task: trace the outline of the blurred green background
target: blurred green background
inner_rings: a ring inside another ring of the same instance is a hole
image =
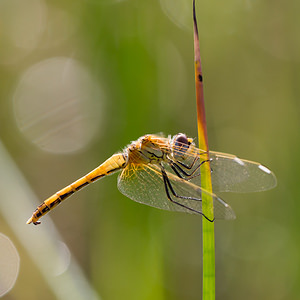
[[[21,199],[12,197],[12,192],[19,192],[27,200],[24,185],[42,201],[58,190],[93,169],[114,153],[143,134],[163,132],[168,135],[183,132],[193,137],[197,137],[194,83],[192,13],[191,0],[80,0],[76,1],[18,0],[1,0],[0,5],[0,139],[18,168],[1,165],[1,180],[9,180],[11,185],[1,185],[0,231],[13,242],[20,256],[20,269],[14,288],[2,299],[68,299],[69,292],[58,275],[42,274],[36,259],[40,258],[51,265],[51,259],[44,251],[37,233],[53,227],[50,218],[54,221],[64,243],[66,272],[73,275],[67,263],[75,259],[88,284],[99,296],[94,299],[201,299],[202,292],[201,217],[163,211],[135,203],[117,191],[116,174],[106,178],[75,195],[43,220],[39,227],[25,225],[37,203],[29,199],[29,205],[21,205]],[[262,193],[238,195],[223,194],[223,198],[235,209],[237,220],[230,222],[216,222],[216,299],[298,299],[300,291],[299,183],[300,151],[299,133],[300,25],[298,1],[240,1],[230,0],[225,2],[203,1],[197,3],[198,22],[204,77],[207,122],[210,148],[263,163],[276,174],[278,182],[276,189]],[[22,184],[11,176],[19,171],[27,181]],[[19,237],[31,239],[30,247],[25,247]],[[93,299],[83,290],[78,299]],[[10,266],[0,265],[2,274],[9,272]],[[47,233],[42,236],[51,243],[57,242]],[[54,286],[48,283],[53,278],[61,283]],[[67,293],[59,298],[58,290]],[[5,255],[0,247],[0,254],[5,261]],[[75,282],[79,289],[81,280]]]

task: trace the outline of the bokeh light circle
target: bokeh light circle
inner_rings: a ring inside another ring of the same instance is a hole
[[[20,259],[18,252],[11,240],[6,236],[0,232],[0,297],[1,297],[10,291],[13,287],[15,283],[19,273]]]
[[[183,29],[191,29],[192,27],[192,1],[178,0],[179,1],[167,0],[160,0],[160,2],[162,9],[168,18],[175,24],[179,27]]]
[[[53,274],[54,276],[58,276],[62,274],[67,270],[70,265],[71,261],[71,255],[70,251],[68,247],[64,242],[58,241],[58,254],[57,261],[54,261],[52,265],[53,269]]]
[[[43,0],[29,0],[25,1],[21,0],[2,0],[0,3],[0,16],[1,24],[0,28],[1,32],[0,37],[0,64],[9,64],[17,62],[36,48],[46,27],[47,7]]]
[[[29,68],[23,75],[16,89],[14,96],[14,108],[17,125],[24,136],[43,150],[56,153],[64,153],[76,151],[86,146],[98,131],[101,117],[101,110],[104,99],[102,91],[94,79],[85,67],[77,61],[71,58],[59,57],[55,57],[40,62]]]

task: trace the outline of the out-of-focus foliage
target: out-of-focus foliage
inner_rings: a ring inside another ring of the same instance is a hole
[[[144,134],[162,132],[169,134],[184,132],[191,136],[197,137],[194,83],[192,16],[191,2],[184,0],[87,0],[83,1],[9,0],[0,2],[0,138],[35,192],[42,201],[59,189],[88,172],[131,141]],[[278,187],[271,191],[255,194],[223,195],[237,213],[237,220],[232,222],[216,222],[216,298],[221,299],[296,299],[299,294],[299,194],[298,171],[300,167],[299,108],[299,82],[300,42],[298,13],[300,4],[293,0],[288,2],[236,1],[219,2],[199,1],[197,12],[204,78],[209,143],[211,149],[231,153],[266,164],[277,175]],[[91,285],[103,299],[199,299],[201,295],[201,221],[199,217],[161,211],[135,203],[119,193],[116,186],[116,174],[95,184],[74,196],[51,214],[68,247],[89,279]],[[55,299],[55,294],[45,281],[11,229],[11,224],[5,221],[0,212],[1,232],[12,240],[20,255],[21,265],[16,285],[4,299]],[[29,217],[35,207],[33,202],[25,213]],[[2,198],[0,200],[18,203],[18,199]],[[45,217],[41,226],[47,226],[49,218]]]

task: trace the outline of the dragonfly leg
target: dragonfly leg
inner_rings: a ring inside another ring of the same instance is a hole
[[[178,177],[185,179],[187,179],[183,177],[185,176],[189,180],[196,177],[200,175],[200,174],[193,175],[195,174],[195,173],[201,166],[203,164],[206,162],[208,162],[211,160],[204,160],[197,166],[196,167],[191,173],[186,172],[182,167],[187,167],[181,162],[177,161],[176,163],[174,162],[170,162],[170,165],[171,167]],[[179,170],[183,175],[183,176],[178,172]],[[176,169],[177,167],[177,171]]]
[[[170,190],[174,197],[187,200],[202,201],[201,199],[192,197],[181,196],[177,194],[174,190],[166,173],[163,167],[161,165],[161,170],[163,178],[164,184],[165,189],[167,197],[171,202],[180,206],[196,213],[200,214],[208,220],[208,221],[212,222],[216,219],[210,219],[201,212],[185,205],[174,200],[172,198],[170,194]]]
[[[190,165],[184,164],[182,161],[181,163],[178,159],[177,161],[179,164],[189,170],[190,170],[192,169],[194,165],[197,160],[197,159],[198,158],[196,154],[195,157]]]

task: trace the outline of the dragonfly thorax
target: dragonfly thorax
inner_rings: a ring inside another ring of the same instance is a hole
[[[154,163],[152,162],[158,162],[164,159],[167,153],[167,148],[165,142],[166,141],[162,138],[151,135],[148,135],[141,137],[138,142],[139,142],[139,149],[140,153],[148,160],[148,162]]]
[[[167,153],[169,153],[168,148],[169,148],[166,143],[166,139],[158,136],[152,135],[146,135],[141,137],[136,141],[129,145],[125,151],[128,157],[128,163],[143,164],[154,163],[158,163],[166,158]]]

